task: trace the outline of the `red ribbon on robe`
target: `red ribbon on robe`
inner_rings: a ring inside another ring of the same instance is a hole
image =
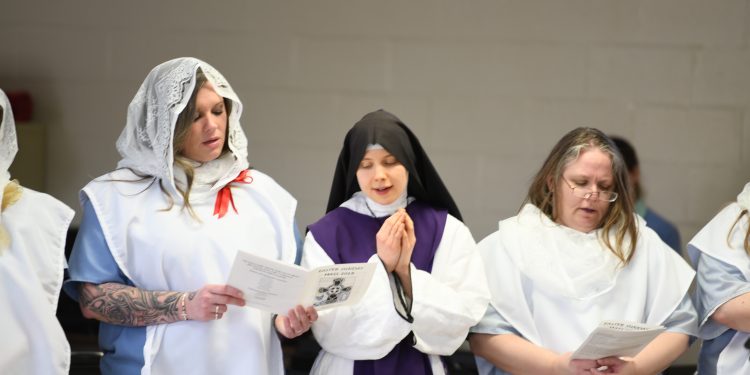
[[[249,184],[253,182],[253,178],[248,175],[250,170],[242,170],[235,179],[229,182],[222,188],[219,191],[216,198],[214,211],[213,215],[218,215],[218,218],[222,218],[228,211],[228,207],[230,203],[235,213],[238,213],[233,200],[230,185],[233,183],[240,183]],[[249,178],[249,182],[245,180]]]

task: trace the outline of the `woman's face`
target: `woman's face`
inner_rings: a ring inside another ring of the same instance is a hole
[[[207,162],[216,159],[221,155],[225,141],[227,124],[227,115],[223,98],[216,93],[211,84],[207,82],[199,90],[196,96],[196,111],[193,115],[192,119],[192,123],[185,138],[182,149],[182,154],[188,158],[198,162]]]
[[[408,173],[405,167],[394,156],[384,149],[368,150],[360,162],[356,175],[360,190],[364,193],[372,200],[380,204],[385,205],[393,203],[406,190],[408,181]]]
[[[604,218],[609,211],[611,202],[599,200],[599,196],[596,192],[613,190],[614,186],[610,155],[597,148],[589,148],[581,151],[578,158],[567,166],[562,173],[562,178],[555,182],[555,196],[556,222],[579,231],[587,233],[600,227]],[[588,198],[580,198],[584,191],[593,192]]]

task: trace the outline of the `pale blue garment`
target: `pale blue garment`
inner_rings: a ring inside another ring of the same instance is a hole
[[[79,296],[78,288],[81,283],[101,284],[106,283],[114,283],[135,286],[120,270],[113,257],[106,242],[99,220],[89,200],[84,200],[83,205],[84,213],[69,261],[69,279],[64,282],[63,289],[70,297],[78,302]],[[105,353],[100,363],[100,368],[103,375],[112,374],[139,375],[144,364],[143,349],[146,338],[146,327],[130,327],[100,322],[99,329],[99,347]],[[295,224],[294,229],[297,248],[297,258],[295,262],[299,264],[302,240]]]
[[[669,332],[680,333],[690,336],[692,343],[694,331],[694,323],[697,318],[690,297],[686,294],[677,307],[663,324]],[[497,334],[514,334],[521,337],[520,333],[511,326],[497,311],[490,303],[484,316],[477,325],[473,327],[470,331],[474,333]],[[489,362],[480,357],[475,356],[478,370],[480,375],[511,375],[494,366]]]
[[[717,308],[733,298],[750,292],[750,283],[745,278],[740,270],[735,266],[717,259],[701,252],[696,252],[697,256],[696,276],[697,284],[694,301],[701,323],[701,338],[704,340],[700,352],[698,367],[699,374],[715,375],[718,357],[736,333],[736,331],[709,318]],[[747,354],[750,358],[750,350]]]
[[[70,278],[64,282],[63,289],[74,300],[79,301],[79,284],[85,282],[94,284],[115,283],[133,286],[132,282],[121,272],[109,250],[97,216],[90,202],[86,199],[83,204],[84,213],[69,261],[69,272]],[[102,374],[139,374],[144,364],[143,349],[146,338],[146,327],[130,327],[99,322],[99,347],[104,353],[100,366]]]
[[[520,333],[507,322],[497,311],[490,302],[485,314],[478,324],[470,329],[470,332],[475,333],[491,334],[495,335],[502,334],[514,334],[520,337]],[[479,356],[475,356],[478,372],[484,375],[510,375],[510,374],[500,369],[495,367],[489,362]]]

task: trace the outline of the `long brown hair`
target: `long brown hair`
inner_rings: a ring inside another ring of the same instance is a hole
[[[634,205],[631,191],[629,187],[628,173],[622,157],[611,139],[598,129],[583,127],[579,127],[564,135],[553,148],[542,166],[533,179],[524,202],[533,204],[552,220],[556,219],[554,192],[549,187],[549,181],[556,183],[561,179],[565,168],[579,157],[581,151],[596,148],[610,156],[614,182],[613,191],[618,194],[618,198],[611,203],[607,215],[603,218],[601,226],[600,239],[609,250],[620,259],[623,265],[627,265],[634,255],[638,231],[634,213]],[[611,243],[610,234],[613,230],[615,235],[615,243]],[[630,241],[629,249],[622,248],[629,237]]]

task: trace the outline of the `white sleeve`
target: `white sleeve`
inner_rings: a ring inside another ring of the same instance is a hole
[[[448,215],[443,236],[435,256],[431,273],[418,270],[412,265],[412,294],[413,300],[412,315],[414,319],[412,326],[416,339],[416,349],[428,354],[449,355],[454,353],[464,341],[469,331],[482,317],[486,310],[490,296],[482,260],[470,231],[464,224],[452,216]]]
[[[379,359],[388,354],[411,330],[410,324],[400,317],[394,308],[392,295],[387,274],[377,255],[373,255],[367,262],[378,264],[369,288],[357,305],[339,307],[318,311],[318,319],[312,326],[314,336],[324,350],[336,355],[353,360]],[[309,269],[334,263],[309,231],[305,239],[301,265]]]

